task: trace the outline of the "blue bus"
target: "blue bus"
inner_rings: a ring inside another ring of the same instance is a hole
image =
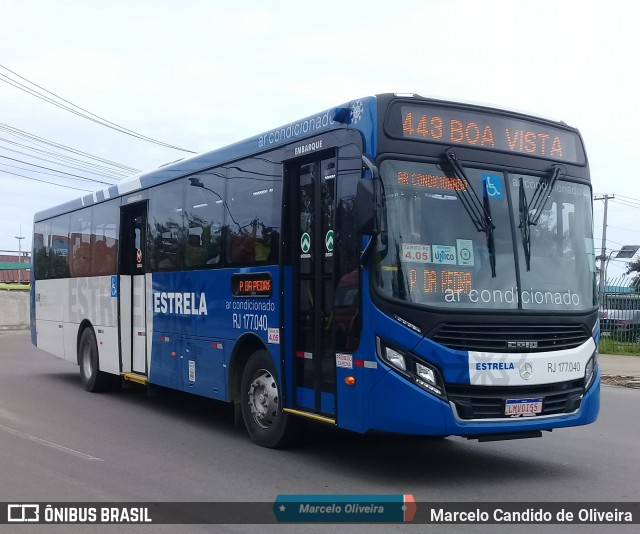
[[[355,100],[218,150],[187,158],[35,215],[32,293],[32,341],[37,347],[79,365],[83,388],[97,392],[127,381],[173,389],[232,403],[256,444],[279,448],[296,435],[296,423],[305,418],[361,433],[372,431],[438,436],[462,436],[483,441],[541,436],[542,431],[592,423],[599,412],[598,317],[590,177],[580,132],[564,124],[509,111],[399,94],[384,94]]]

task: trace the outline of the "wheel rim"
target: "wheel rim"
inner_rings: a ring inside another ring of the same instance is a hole
[[[87,379],[91,377],[93,373],[93,365],[91,355],[91,348],[89,343],[84,343],[82,349],[82,354],[81,352],[82,360],[82,370],[84,375]]]
[[[250,385],[248,395],[248,402],[251,414],[256,424],[263,428],[268,428],[274,423],[277,416],[278,404],[278,391],[276,382],[274,376],[268,370],[262,369],[255,373]]]

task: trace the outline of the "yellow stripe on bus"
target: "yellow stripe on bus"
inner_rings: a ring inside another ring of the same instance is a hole
[[[294,415],[301,416],[309,418],[323,422],[331,424],[336,424],[336,421],[333,419],[305,412],[287,408],[284,408],[283,411]]]

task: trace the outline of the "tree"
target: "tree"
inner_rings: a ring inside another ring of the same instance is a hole
[[[636,292],[640,292],[640,259],[627,263],[627,270],[626,274],[637,273],[634,277],[631,282],[631,287],[633,287]]]

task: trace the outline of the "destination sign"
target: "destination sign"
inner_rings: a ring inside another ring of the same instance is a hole
[[[231,280],[231,289],[233,297],[270,297],[272,294],[272,281],[270,273],[251,273],[249,274],[233,274]]]
[[[386,124],[388,132],[392,136],[421,141],[473,147],[491,150],[522,154],[554,160],[583,164],[585,159],[580,138],[576,133],[540,122],[477,111],[472,111],[428,105],[407,105],[399,104],[392,108]]]

